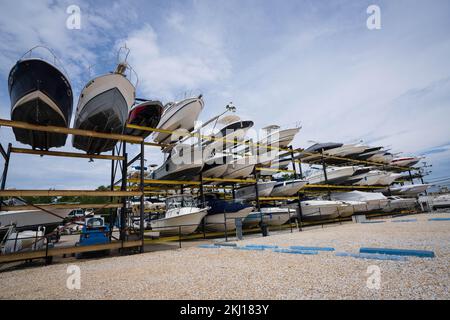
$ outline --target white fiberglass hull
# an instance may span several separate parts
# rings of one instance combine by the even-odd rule
[[[253,211],[254,207],[248,207],[236,212],[231,213],[207,215],[205,218],[205,229],[212,231],[217,231],[221,232],[225,231],[225,220],[226,222],[226,231],[232,231],[236,229],[235,220],[239,218],[244,219]]]
[[[344,181],[355,173],[355,167],[339,167],[337,168],[327,169],[327,179],[329,183],[335,183]],[[326,181],[325,176],[323,172],[318,173],[306,178],[309,184],[321,184],[326,183]]]
[[[268,135],[268,136],[260,140],[259,144],[264,146],[265,145],[269,145],[275,147],[281,148],[285,148],[289,146],[293,140],[300,130],[300,128],[294,128],[292,129],[288,129],[277,131]],[[263,147],[262,146],[262,150],[266,149],[265,151],[268,149]]]
[[[235,196],[237,199],[252,200],[256,198],[256,189],[254,185],[250,185],[245,187],[237,189],[235,192]],[[258,182],[258,197],[266,197],[270,196],[271,193],[276,183],[277,182],[270,181],[272,182]]]
[[[158,232],[162,235],[178,235],[181,231],[181,235],[187,235],[195,232],[202,220],[207,214],[207,208],[203,209],[200,209],[187,213],[176,216],[154,220],[153,219],[150,223],[152,230]]]
[[[271,193],[272,198],[273,197],[292,196],[296,194],[305,186],[307,182],[303,180],[298,180],[294,181],[286,181],[277,183],[274,187]]]
[[[309,201],[305,201],[301,202],[302,214],[302,218],[305,220],[310,220],[308,219],[315,220],[334,219],[339,217],[339,209],[344,207],[342,203],[338,201],[318,201],[313,200]]]
[[[170,106],[165,110],[158,125],[158,129],[173,131],[180,129],[191,131],[194,129],[195,123],[199,116],[204,106],[204,101],[200,98],[190,98],[192,99],[187,99]],[[166,143],[170,142],[171,134],[159,132],[154,134],[154,141],[158,143]]]
[[[250,157],[248,157],[243,159],[235,160],[231,163],[229,163],[227,168],[224,174],[223,173],[223,178],[235,179],[240,178],[247,178],[253,174],[254,168],[255,167],[254,158]]]
[[[16,228],[21,228],[41,226],[50,225],[60,223],[66,218],[73,209],[49,209],[48,211],[54,214],[51,214],[41,210],[6,211],[0,212],[0,227],[8,226],[15,223]]]

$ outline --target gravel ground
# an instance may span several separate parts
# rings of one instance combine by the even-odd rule
[[[66,287],[68,263],[43,267],[31,268],[0,273],[0,299],[241,299],[450,299],[450,221],[428,222],[429,215],[417,215],[406,219],[417,218],[417,222],[393,223],[389,220],[378,224],[347,224],[292,233],[286,232],[263,238],[259,236],[248,237],[238,245],[251,244],[325,246],[332,246],[339,252],[357,253],[360,247],[366,246],[433,250],[437,257],[432,259],[410,258],[406,261],[365,260],[348,257],[336,257],[333,252],[321,252],[317,255],[299,255],[261,251],[248,251],[229,249],[209,249],[193,247],[128,256],[106,258],[98,260],[78,260],[70,262],[78,265],[81,270],[81,290],[70,290]],[[381,273],[381,289],[367,289],[367,268],[373,265],[379,266]],[[450,214],[432,214],[433,217],[450,217]]]

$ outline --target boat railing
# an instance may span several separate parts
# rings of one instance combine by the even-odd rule
[[[32,58],[40,59],[44,61],[50,62],[60,70],[69,81],[69,78],[68,73],[63,64],[60,60],[56,55],[54,51],[48,47],[43,45],[36,45],[28,51],[22,55],[23,56],[19,59],[21,60],[25,58],[31,59]],[[51,55],[50,60],[48,55],[46,56],[36,54],[36,51],[41,50],[41,49]]]

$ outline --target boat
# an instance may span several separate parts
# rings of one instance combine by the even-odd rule
[[[349,206],[347,207],[342,210],[340,210],[340,216],[343,217],[348,217],[354,214],[363,213],[367,212],[368,208],[366,202],[361,201],[357,201],[347,200],[348,201],[343,201],[341,202]]]
[[[125,75],[126,70],[130,68],[126,62],[120,62],[116,68],[115,72],[97,77],[89,81],[85,86],[81,92],[77,108],[74,128],[77,129],[94,131],[103,133],[122,134],[128,118],[128,113],[135,100],[135,87]],[[86,152],[89,154],[98,154],[113,150],[117,142],[117,140],[74,135],[72,143],[75,148]]]
[[[369,147],[366,149],[361,153],[353,155],[351,157],[358,160],[367,160],[372,157],[381,152],[385,153],[384,152],[386,151],[382,151],[380,150],[384,148],[380,146],[381,147]]]
[[[365,202],[367,206],[367,212],[376,211],[380,211],[384,209],[388,205],[389,201],[382,193],[378,192],[370,192],[354,191],[350,191],[352,192],[333,193],[332,192],[330,196],[332,200],[341,201],[356,201]]]
[[[218,194],[214,193],[210,193],[205,195],[205,201],[207,206],[209,207],[207,215],[205,217],[205,229],[213,231],[225,231],[225,221],[226,223],[226,231],[232,231],[236,229],[235,219],[245,219],[254,209],[254,207],[248,204],[244,203],[244,201],[240,199],[228,200],[224,200],[219,198]]]
[[[326,169],[327,177],[325,177],[323,170],[321,170],[314,172],[305,178],[309,184],[314,184],[335,183],[341,183],[354,174],[359,168],[352,166],[345,166],[343,167],[327,167]]]
[[[271,125],[263,128],[266,134],[258,143],[262,146],[260,149],[263,150],[268,148],[264,148],[265,145],[281,148],[287,148],[301,129],[301,127],[292,128],[280,130],[280,126],[276,125]]]
[[[308,162],[315,161],[321,158],[321,155],[318,153],[324,152],[328,150],[338,148],[343,146],[343,144],[341,143],[328,142],[326,143],[316,143],[304,150],[301,157],[303,163],[304,162]]]
[[[271,197],[275,197],[292,196],[296,194],[307,184],[307,180],[294,179],[296,180],[281,181],[277,182],[273,188],[273,189],[270,195]]]
[[[256,186],[252,184],[247,186],[241,187],[235,190],[235,198],[248,200],[252,200],[256,199]],[[274,187],[277,183],[276,181],[270,181],[266,182],[262,181],[257,182],[258,193],[258,197],[269,197]]]
[[[277,170],[287,170],[289,166],[289,165],[293,163],[293,161],[290,157],[288,158],[283,158],[275,159],[271,161],[269,161],[265,164],[260,164],[260,168],[259,173],[262,176],[272,176],[280,173],[281,172]]]
[[[310,221],[327,220],[339,218],[341,210],[342,211],[349,206],[348,205],[340,201],[318,200],[307,200],[301,202],[302,218],[303,221]]]
[[[211,159],[206,160],[202,169],[202,175],[203,177],[212,178],[219,178],[223,176],[226,172],[229,164],[233,157],[230,155],[219,154],[215,156],[210,158]]]
[[[208,139],[203,145],[205,154],[215,154],[219,151],[222,151],[234,146],[236,142],[237,143],[242,142],[248,130],[254,125],[254,121],[242,121],[239,116],[233,115],[229,115],[222,118],[219,122],[225,126],[216,133],[211,135],[211,139]]]
[[[252,212],[244,219],[243,224],[245,228],[252,228],[261,224],[261,219],[266,225],[271,226],[280,226],[288,222],[291,218],[291,217],[295,215],[295,211],[287,207],[264,207],[266,208],[261,208],[259,212]]]
[[[431,203],[433,211],[434,210],[441,209],[450,208],[450,195],[448,194],[442,194],[444,195],[439,195],[432,198]]]
[[[398,210],[407,209],[411,209],[415,208],[418,203],[416,199],[410,198],[403,198],[396,196],[388,196],[389,203],[388,204],[383,210],[383,211],[388,212],[392,212]]]
[[[395,181],[403,176],[402,174],[394,173],[388,173],[386,176],[382,177],[378,180],[378,184],[381,185],[386,185],[388,186],[395,182]]]
[[[398,158],[394,158],[390,163],[390,165],[394,166],[405,167],[410,167],[420,162],[423,158],[421,157],[402,157]]]
[[[406,197],[416,197],[420,194],[424,192],[429,188],[432,186],[428,184],[412,184],[410,185],[406,185],[398,187],[394,187],[390,188],[387,190],[383,191],[384,194],[391,195],[398,195]]]
[[[365,151],[368,147],[364,145],[357,143],[359,144],[346,144],[336,148],[329,149],[325,151],[324,152],[325,155],[339,157],[347,157],[353,155],[359,154]]]
[[[36,230],[32,230],[18,231],[13,227],[11,227],[2,242],[2,246],[1,251],[2,254],[10,254],[18,252],[36,251],[44,248],[46,242],[45,237],[46,232],[45,227],[41,227]]]
[[[150,225],[152,230],[159,233],[161,235],[187,235],[195,232],[204,217],[206,216],[208,208],[199,208],[194,198],[190,195],[177,195],[166,198],[166,211],[161,218],[152,220],[150,220]]]
[[[245,179],[252,175],[253,175],[256,162],[256,156],[244,156],[242,157],[236,157],[229,163],[225,172],[223,175],[223,178],[234,179]]]
[[[363,186],[367,186],[382,185],[382,183],[380,183],[389,177],[390,177],[390,173],[385,172],[377,170],[370,170],[370,171],[361,175],[356,176],[362,178],[358,181],[353,183],[354,185]]]
[[[38,46],[27,52],[14,66],[11,70],[8,77],[8,88],[11,104],[11,120],[16,121],[45,126],[54,126],[66,128],[70,126],[73,104],[73,94],[71,86],[68,79],[64,73],[53,64],[43,59],[30,57],[36,49],[44,49],[49,51],[53,55],[55,62],[57,59],[51,51],[51,50],[44,47]],[[64,146],[67,138],[67,134],[30,130],[17,128],[13,128],[13,130],[16,140],[24,144],[29,145],[34,149],[46,150]]]
[[[389,164],[394,158],[393,154],[390,153],[383,150],[382,150],[367,159],[368,161],[377,162],[385,164]]]
[[[155,180],[191,180],[201,173],[204,164],[202,157],[202,152],[201,147],[188,144],[178,144],[173,147],[171,152],[167,157],[164,163],[158,168],[153,171],[150,177]]]
[[[136,105],[130,110],[128,117],[127,124],[153,128],[156,128],[161,118],[163,111],[163,104],[159,101],[146,101]],[[146,138],[151,134],[151,131],[139,130],[140,129],[125,128],[125,134],[129,135],[140,136]]]
[[[165,105],[163,114],[158,125],[158,129],[170,131],[173,131],[181,129],[185,132],[189,132],[193,130],[196,122],[204,106],[204,102],[201,95],[197,97],[190,98],[177,102],[171,102]],[[170,143],[172,134],[165,132],[154,132],[153,139],[156,143],[165,144]],[[177,137],[176,141],[178,141],[180,137]]]
[[[3,204],[0,213],[0,238],[2,238],[7,230],[7,228],[13,225],[17,231],[32,230],[38,230],[39,227],[45,227],[47,233],[51,232],[68,217],[73,209],[61,208],[56,208],[58,209],[51,208],[43,210],[39,209],[25,210],[20,210],[20,207],[26,206],[25,202],[17,200],[12,202]],[[46,205],[35,205],[38,207],[43,207]],[[17,207],[17,210],[14,208]]]

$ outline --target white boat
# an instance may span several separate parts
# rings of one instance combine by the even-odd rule
[[[342,157],[346,157],[350,155],[359,154],[365,151],[365,150],[369,147],[361,144],[346,144],[342,146],[324,151],[324,154],[331,156]]]
[[[409,197],[415,197],[424,192],[429,188],[432,186],[428,184],[415,184],[413,185],[406,185],[398,187],[394,187],[390,188],[390,190],[384,192],[385,193],[389,193],[389,191],[393,195],[397,195]]]
[[[225,231],[225,220],[226,222],[226,228],[227,232],[232,231],[236,229],[235,219],[244,219],[255,209],[252,207],[247,207],[235,212],[209,215],[205,216],[205,229],[212,231],[217,231],[221,232]]]
[[[355,173],[358,169],[358,167],[348,166],[342,167],[327,167],[326,171],[327,173],[327,177],[328,183],[340,183],[344,181]],[[314,172],[306,178],[309,184],[321,184],[326,183],[325,176],[323,170],[319,170]]]
[[[398,158],[394,158],[390,163],[390,165],[404,167],[410,167],[418,163],[422,160],[422,157],[400,157]]]
[[[292,216],[296,215],[296,211],[287,207],[283,208],[284,207],[269,207],[265,208],[261,208],[260,212],[251,212],[243,222],[243,226],[246,228],[250,228],[255,227],[259,225],[262,219],[264,223],[270,226],[280,226],[288,222]]]
[[[225,172],[223,175],[224,178],[234,179],[241,178],[247,178],[253,174],[256,162],[256,156],[245,156],[247,157],[242,157],[235,159],[229,163]]]
[[[439,209],[450,208],[450,195],[448,194],[442,194],[444,195],[439,195],[432,198],[431,203],[433,210]]]
[[[158,125],[158,129],[173,131],[180,129],[186,132],[189,132],[193,130],[196,122],[204,106],[204,102],[201,95],[199,97],[191,98],[176,102],[168,103],[164,108],[164,112]],[[158,143],[169,143],[172,135],[169,133],[155,132],[153,138],[154,141]],[[178,141],[179,136],[177,136],[175,141]]]
[[[9,254],[17,252],[35,251],[43,248],[45,244],[45,226],[35,231],[29,230],[24,231],[20,232],[12,228],[8,233],[3,241],[3,246],[1,249],[2,254]]]
[[[256,188],[254,184],[247,186],[239,188],[235,190],[235,196],[237,199],[254,200],[256,197]],[[258,191],[258,197],[269,197],[274,187],[277,183],[276,181],[262,182],[261,181],[257,183]]]
[[[281,181],[276,183],[270,195],[270,196],[274,197],[291,196],[295,195],[296,194],[307,184],[307,180],[300,180],[299,179],[295,180]]]
[[[349,206],[340,201],[316,200],[301,201],[302,217],[303,221],[315,220],[321,220],[334,219],[339,217],[341,211]]]
[[[356,201],[365,202],[367,205],[367,212],[373,211],[382,210],[388,205],[389,201],[382,193],[372,192],[350,191],[352,192],[332,193],[331,195],[331,199],[341,201]]]
[[[289,158],[286,158],[274,159],[264,164],[260,164],[261,171],[260,169],[259,173],[262,176],[272,176],[279,173],[280,172],[276,170],[287,170],[290,164],[292,164],[292,160],[289,156]]]
[[[388,173],[386,176],[382,177],[378,180],[378,184],[381,185],[386,185],[388,186],[395,182],[395,181],[403,176],[402,174],[394,173]]]
[[[181,231],[181,235],[187,235],[196,231],[203,218],[206,216],[208,208],[198,208],[196,202],[193,197],[189,195],[178,195],[167,198],[166,203],[166,211],[163,218],[149,221],[153,231],[158,232],[163,235],[178,235]]]
[[[108,133],[122,134],[128,118],[129,111],[135,100],[135,87],[126,76],[125,72],[129,67],[126,62],[121,62],[117,67],[116,72],[100,76],[89,81],[85,86],[81,92],[76,112],[74,128]],[[85,136],[73,135],[72,145],[76,148],[82,150],[90,154],[97,154],[112,150],[116,144],[117,140],[98,138],[94,138]]]
[[[74,209],[63,209],[45,208],[46,211],[38,209],[28,210],[14,210],[14,206],[8,207],[8,211],[0,211],[0,228],[2,228],[1,234],[5,232],[5,227],[15,225],[15,228],[20,231],[25,230],[36,229],[42,226],[46,227],[47,231],[50,232],[60,224]]]
[[[202,171],[202,175],[203,177],[212,178],[219,178],[223,176],[226,172],[229,164],[232,160],[234,158],[230,155],[218,154],[205,161]]]
[[[301,127],[292,128],[288,129],[280,130],[280,126],[274,125],[270,125],[262,129],[266,131],[266,136],[259,141],[258,144],[262,145],[261,150],[265,150],[267,153],[267,148],[264,148],[265,145],[281,148],[287,148],[301,129]]]
[[[201,147],[188,144],[178,144],[173,147],[171,152],[163,164],[152,172],[152,179],[159,180],[190,180],[201,172],[204,164],[203,161]]]
[[[348,205],[348,208],[343,209],[345,210],[340,211],[342,217],[347,217],[352,215],[356,213],[363,213],[369,211],[367,210],[368,208],[366,202],[360,201],[355,201],[349,200],[347,201],[342,201],[343,203]]]
[[[394,156],[390,153],[383,150],[382,150],[367,159],[368,161],[377,162],[381,163],[388,164],[394,159]]]
[[[367,173],[361,175],[357,177],[361,179],[353,184],[355,185],[364,186],[385,185],[389,185],[394,181],[401,175],[391,173],[378,170],[372,170]]]
[[[391,196],[387,197],[389,201],[388,205],[383,209],[383,211],[388,212],[392,212],[396,210],[407,209],[412,209],[416,207],[417,203],[418,203],[416,199],[410,198],[403,198],[396,196]]]
[[[203,145],[205,154],[215,154],[219,151],[225,150],[234,147],[236,143],[240,144],[243,140],[248,130],[254,125],[253,121],[242,121],[239,116],[233,115],[229,115],[222,118],[219,122],[225,126],[216,133],[211,134],[211,140],[207,140]]]

